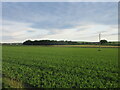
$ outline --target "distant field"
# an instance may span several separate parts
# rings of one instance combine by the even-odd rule
[[[74,46],[70,47],[58,47],[53,46],[49,47],[45,46],[3,46],[2,52],[3,54],[3,59],[2,63],[3,67],[3,87],[9,87],[16,88],[14,87],[21,88],[27,88],[32,87],[37,88],[35,87],[42,88],[117,88],[119,83],[118,76],[118,48],[104,48],[100,49],[103,51],[98,51],[98,48],[80,48],[78,47],[74,48]]]
[[[99,47],[99,46],[99,45],[52,45],[52,46],[57,47],[92,47],[94,48],[97,47],[95,48]],[[115,46],[105,45],[101,45],[100,46],[100,47],[107,48],[119,48],[120,46]]]

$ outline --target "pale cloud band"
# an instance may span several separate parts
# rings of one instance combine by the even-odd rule
[[[117,27],[117,25],[107,26],[109,25],[104,25],[86,24],[69,29],[62,29],[61,31],[58,29],[49,29],[51,30],[45,29],[39,29],[31,28],[29,27],[33,24],[29,23],[22,23],[14,22],[4,21],[3,24],[3,42],[23,42],[23,41],[28,39],[33,40],[40,40],[44,39],[44,40],[48,39],[53,40],[65,40],[82,41],[98,41],[98,34],[101,33],[102,33],[102,39],[106,39],[112,41],[117,40],[118,35],[117,30],[118,32]],[[5,27],[4,25],[5,22]],[[11,28],[12,30],[9,29]],[[98,30],[95,30],[96,29]],[[109,31],[110,30],[112,31]]]

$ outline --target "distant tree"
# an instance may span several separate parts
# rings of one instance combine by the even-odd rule
[[[100,40],[100,43],[103,44],[107,43],[109,41],[105,40]]]
[[[28,40],[24,42],[23,45],[33,45],[32,41],[30,40]]]

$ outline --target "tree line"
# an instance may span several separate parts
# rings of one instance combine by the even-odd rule
[[[24,42],[23,41],[23,45],[79,45],[81,43],[70,41],[63,41],[49,40],[36,40],[34,41],[28,40]]]
[[[50,40],[38,40],[30,41],[32,40],[28,40],[24,42],[23,41],[23,45],[99,45],[97,44],[105,45],[120,45],[116,43],[109,42],[106,40],[102,40],[99,42],[82,42],[68,41],[64,41]]]

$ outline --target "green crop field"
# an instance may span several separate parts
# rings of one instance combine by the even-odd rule
[[[96,48],[89,48],[69,47],[57,47],[37,46],[3,46],[2,49],[3,58],[2,62],[3,85],[4,88],[8,87],[17,88],[15,87],[24,88],[30,88],[28,87],[39,88],[117,88],[119,83],[118,76],[118,48],[102,48],[102,51],[98,51],[98,49]]]

